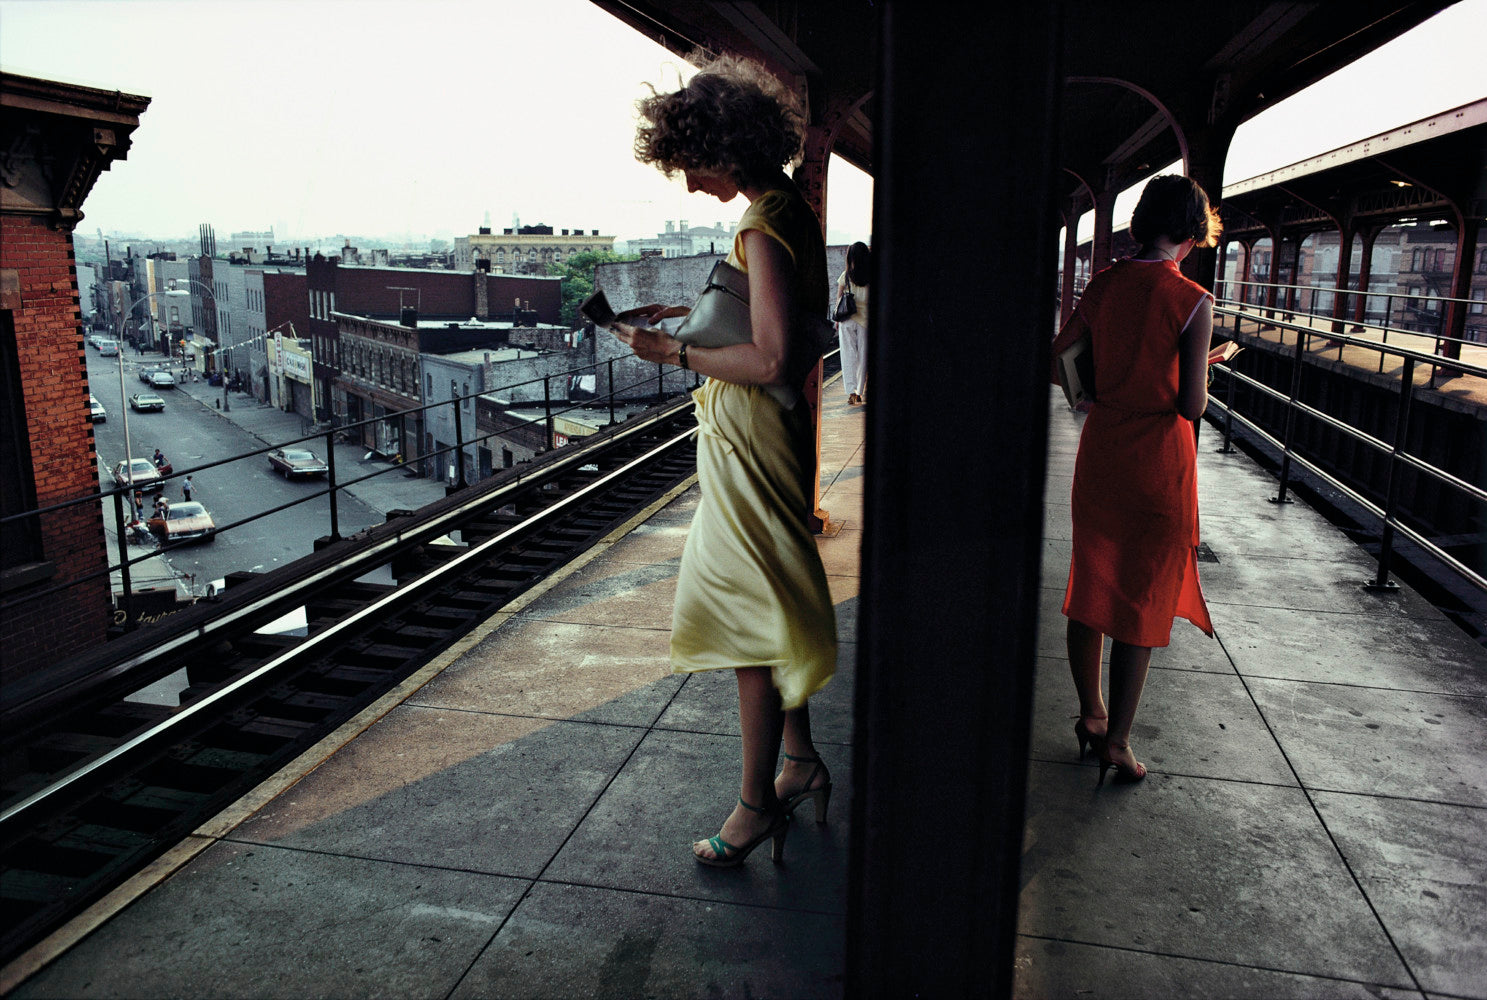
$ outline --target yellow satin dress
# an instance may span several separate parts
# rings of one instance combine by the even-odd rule
[[[680,566],[671,640],[671,659],[675,673],[767,666],[786,709],[798,708],[829,681],[835,670],[837,643],[835,615],[816,542],[805,521],[814,496],[811,479],[815,473],[814,428],[805,402],[787,410],[765,389],[710,379],[694,393],[699,426],[697,463],[702,499],[687,538]],[[796,192],[772,191],[755,200],[741,219],[729,263],[748,271],[740,234],[754,228],[780,241],[791,252],[803,290],[816,290],[802,306],[826,314],[825,253],[815,216]]]

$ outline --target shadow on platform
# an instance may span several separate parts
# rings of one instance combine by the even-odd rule
[[[803,809],[778,868],[760,851],[739,870],[708,870],[691,861],[689,840],[715,831],[736,789],[740,740],[730,674],[670,675],[666,650],[675,570],[697,493],[689,490],[549,588],[497,617],[396,701],[211,824],[157,871],[149,888],[57,936],[52,953],[75,941],[13,996],[486,996],[841,997],[842,988],[864,420],[830,385],[823,423],[823,505],[844,530],[820,540],[843,637],[837,678],[812,704],[816,733],[836,782],[829,825],[817,826]],[[1052,403],[1044,578],[1016,976],[1018,996],[1487,996],[1487,654],[1409,590],[1375,596],[1359,586],[1372,572],[1363,553],[1304,504],[1269,505],[1274,484],[1246,458],[1199,449],[1204,539],[1219,561],[1201,567],[1219,639],[1178,623],[1171,648],[1157,652],[1133,741],[1152,773],[1143,785],[1095,787],[1096,767],[1076,757],[1060,604],[1069,551],[1069,491],[1080,418]],[[926,849],[977,850],[975,835],[926,816]]]

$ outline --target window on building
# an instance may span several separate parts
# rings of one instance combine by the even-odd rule
[[[0,505],[0,516],[8,516],[35,509],[37,505],[17,342],[12,310],[0,310],[0,417]],[[40,562],[44,557],[40,524],[34,517],[0,525],[0,551],[4,551],[7,567],[15,567]]]
[[[465,397],[463,401],[463,409],[467,412],[469,412],[471,404],[470,395],[470,388],[468,383],[463,384],[463,391],[462,395]]]
[[[432,375],[426,375],[426,381],[425,398],[424,402],[427,403],[432,402],[433,396],[433,382]]]

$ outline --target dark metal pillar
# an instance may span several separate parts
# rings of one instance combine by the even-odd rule
[[[1040,558],[1058,219],[1055,198],[1062,4],[995,8],[890,0],[877,6],[882,22],[875,146],[875,329],[915,331],[913,336],[870,338],[875,403],[868,410],[866,510],[854,742],[846,997],[1004,997],[1010,993],[1022,838],[1030,704],[1036,653]],[[975,127],[966,127],[963,95],[997,95],[976,105]],[[974,253],[926,254],[934,246],[976,247]],[[944,838],[967,841],[968,849],[929,847]]]
[[[1113,221],[1115,201],[1121,192],[1116,185],[1107,185],[1105,188],[1094,193],[1094,224],[1091,242],[1092,246],[1091,275],[1097,274],[1112,263],[1113,253]]]
[[[1362,231],[1362,248],[1358,284],[1359,291],[1353,310],[1353,322],[1360,329],[1366,318],[1366,306],[1371,276],[1373,250],[1377,237],[1383,228],[1372,224]]]
[[[1481,224],[1480,219],[1458,211],[1457,216],[1457,244],[1450,296],[1453,300],[1447,303],[1444,330],[1445,336],[1459,339],[1465,337],[1465,323],[1468,307],[1462,300],[1471,296],[1471,286]],[[1459,359],[1461,355],[1461,344],[1457,342],[1447,342],[1442,351],[1447,358]]]

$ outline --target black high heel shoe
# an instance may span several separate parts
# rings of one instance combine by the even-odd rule
[[[1085,723],[1084,717],[1080,716],[1075,723],[1074,732],[1079,745],[1079,757],[1082,761],[1088,750],[1093,749],[1098,755],[1105,738],[1103,734],[1097,734],[1090,731]]]
[[[1144,764],[1136,760],[1128,744],[1114,744],[1103,741],[1100,748],[1101,764],[1098,786],[1104,783],[1106,771],[1113,767],[1115,771],[1114,784],[1126,784],[1140,782],[1146,777],[1147,772]],[[1112,751],[1123,752],[1130,757],[1130,764],[1112,759]]]
[[[821,825],[827,823],[827,812],[833,783],[829,779],[817,788],[810,787],[825,767],[819,757],[806,758],[784,753],[786,759],[799,763],[814,763],[815,767],[807,778],[802,791],[789,796],[782,801],[785,814],[790,814],[807,800],[813,800],[816,822]]]

